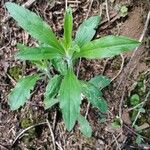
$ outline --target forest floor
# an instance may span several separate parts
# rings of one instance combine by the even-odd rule
[[[7,98],[12,88],[13,88],[20,76],[28,75],[36,72],[36,67],[27,62],[22,62],[14,59],[14,55],[17,50],[16,45],[19,41],[30,46],[35,45],[36,41],[29,36],[25,31],[20,28],[12,18],[7,19],[8,15],[4,5],[6,1],[12,1],[19,4],[24,4],[28,0],[1,0],[0,3],[0,150],[52,150],[56,149],[61,150],[95,150],[146,149],[150,149],[150,64],[150,30],[143,34],[144,29],[149,29],[146,26],[146,21],[148,13],[150,9],[150,0],[80,0],[68,1],[68,5],[72,6],[74,21],[74,33],[82,21],[91,16],[96,15],[101,15],[102,19],[97,31],[95,38],[102,37],[106,35],[124,35],[139,40],[142,38],[142,45],[136,49],[135,53],[131,52],[110,59],[96,60],[90,60],[82,59],[82,61],[79,73],[79,79],[88,80],[94,76],[102,74],[108,76],[112,81],[108,88],[105,88],[103,92],[109,106],[109,110],[107,114],[102,114],[95,108],[88,106],[86,99],[82,105],[82,113],[84,114],[88,111],[88,115],[87,117],[93,130],[92,138],[87,138],[82,135],[79,130],[79,127],[76,125],[73,131],[69,132],[65,131],[64,123],[62,119],[61,113],[57,106],[45,111],[43,105],[43,94],[46,83],[39,82],[37,87],[34,90],[29,102],[23,107],[16,111],[11,111],[7,102]],[[36,0],[28,8],[41,16],[52,28],[58,37],[63,35],[63,19],[65,8],[65,1],[61,0]],[[145,102],[142,108],[136,107],[140,102]],[[136,106],[132,105],[133,100],[136,104]],[[139,111],[141,111],[140,115],[136,118]],[[46,119],[50,120],[47,124]],[[51,131],[48,125],[51,125]]]

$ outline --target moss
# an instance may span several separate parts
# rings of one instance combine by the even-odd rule
[[[34,124],[35,124],[34,120],[33,119],[33,114],[32,110],[28,110],[28,112],[24,118],[22,120],[21,118],[20,124],[21,128],[23,128],[24,129],[29,127],[33,125]],[[23,137],[23,141],[28,143],[29,144],[31,140],[32,142],[32,139],[36,137],[36,135],[35,128],[32,128],[26,132],[27,134],[28,135]]]
[[[121,60],[119,57],[114,61],[116,62],[113,62],[112,67],[113,70],[119,70],[121,66],[122,61]]]
[[[21,126],[22,128],[26,128],[32,125],[32,121],[28,118],[23,118],[21,121]]]
[[[149,138],[150,136],[150,128],[143,130],[142,133],[143,136]]]
[[[9,75],[16,80],[18,80],[22,73],[22,69],[21,66],[14,66],[8,69],[8,71]]]

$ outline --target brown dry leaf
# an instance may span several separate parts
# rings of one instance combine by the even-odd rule
[[[132,123],[130,119],[129,112],[125,109],[122,114],[122,119],[125,124],[130,125],[132,124],[130,123]]]
[[[148,123],[145,123],[138,127],[139,130],[143,130],[149,128],[150,126]]]

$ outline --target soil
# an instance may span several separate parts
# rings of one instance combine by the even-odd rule
[[[150,88],[150,71],[149,30],[145,35],[141,46],[139,47],[130,63],[129,61],[133,52],[123,54],[125,62],[121,73],[111,82],[110,86],[103,91],[105,98],[107,101],[109,106],[109,110],[107,114],[101,114],[97,109],[90,106],[88,114],[88,119],[93,130],[92,138],[85,138],[80,132],[77,124],[72,132],[67,132],[65,129],[60,110],[57,106],[45,111],[43,105],[43,95],[46,84],[39,81],[36,86],[29,101],[25,106],[16,111],[11,111],[7,102],[7,99],[11,89],[13,88],[20,76],[28,75],[37,71],[36,67],[27,62],[22,62],[14,59],[14,55],[17,50],[16,45],[19,41],[30,46],[36,45],[36,41],[29,36],[25,31],[20,28],[12,18],[6,19],[8,14],[4,6],[4,3],[10,0],[1,0],[0,3],[0,82],[0,150],[54,150],[54,143],[57,150],[106,150],[129,149],[144,149],[144,147],[150,148],[150,121],[149,119],[150,101],[147,101],[143,108],[145,109],[146,113],[141,115],[136,124],[145,128],[140,133],[143,137],[143,141],[139,144],[136,143],[137,135],[139,132],[132,127],[131,110],[129,113],[130,101],[130,97],[134,94],[139,94],[141,101],[144,101]],[[77,0],[75,1],[68,1],[73,10],[74,22],[74,33],[81,22],[88,16],[90,16],[102,14],[102,21],[97,30],[95,38],[96,38],[111,34],[118,35],[124,35],[138,40],[142,34],[150,5],[150,0],[140,0],[136,1],[130,0],[112,0],[108,1],[108,5],[110,21],[108,19],[106,13],[105,1],[101,0],[94,0],[90,9],[90,0]],[[62,36],[63,32],[63,18],[65,7],[65,1],[59,0],[38,0],[31,5],[29,9],[35,12],[43,18],[52,28],[56,32],[57,36]],[[89,80],[92,76],[103,74],[113,79],[120,70],[122,61],[121,56],[118,56],[110,59],[96,60],[89,60],[83,59],[81,65],[79,75],[79,79]],[[118,128],[113,128],[112,124],[120,114],[120,108],[122,114],[121,116],[122,126]],[[127,14],[123,17],[121,17],[119,9],[122,6],[126,6],[128,10]],[[85,100],[82,105],[82,113],[85,114],[87,107],[87,101]],[[47,123],[44,122],[48,119],[52,127],[53,134],[51,133]],[[13,0],[13,2],[20,4],[24,4],[26,0]],[[35,126],[25,132],[25,128]],[[17,139],[16,137],[22,132],[23,132]],[[54,142],[52,136],[54,134],[55,141]],[[148,126],[144,127],[146,122]]]

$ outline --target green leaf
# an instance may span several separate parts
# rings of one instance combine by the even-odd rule
[[[76,34],[75,41],[80,47],[81,47],[85,44],[92,40],[92,39],[94,36],[96,32],[96,30],[95,30],[97,27],[100,21],[101,17],[99,16],[94,16],[92,17],[91,17],[83,22],[79,27]]]
[[[101,58],[112,57],[116,55],[120,54],[124,52],[126,52],[135,48],[140,44],[138,41],[121,36],[105,36],[105,37],[92,41],[88,43],[81,48],[80,52],[76,52],[74,56],[75,58],[82,57],[83,57],[91,59],[97,59]]]
[[[89,82],[98,88],[102,89],[109,85],[110,83],[110,79],[108,77],[101,75],[97,76],[96,76],[89,81]]]
[[[52,98],[55,97],[59,90],[61,82],[62,82],[62,76],[58,75],[56,75],[51,79],[50,79],[46,88],[46,92],[45,92],[44,96],[48,98]]]
[[[138,94],[133,94],[130,99],[130,104],[133,106],[135,106],[139,104],[140,102],[140,98]]]
[[[71,49],[72,52],[76,52],[74,51],[79,52],[80,52],[80,47],[77,45],[79,44],[77,44],[73,41],[70,49]]]
[[[51,80],[50,79],[46,88],[46,92],[44,94],[44,99],[45,109],[47,109],[51,107],[57,103],[59,102],[58,99],[55,98],[56,94],[57,95],[60,88],[60,85],[62,81],[62,76],[58,75],[55,75]]]
[[[10,106],[11,110],[15,110],[19,108],[24,105],[28,98],[29,100],[30,96],[30,91],[33,90],[34,86],[36,82],[39,78],[39,76],[37,75],[33,75],[31,76],[27,76],[20,79],[13,90],[11,92],[8,98],[8,102]]]
[[[85,119],[86,118],[81,115],[79,115],[78,120],[80,127],[81,132],[86,136],[90,138],[92,134],[92,129],[90,125],[89,126],[89,122]]]
[[[102,96],[102,92],[96,87],[92,84],[88,82],[84,81],[81,81],[82,86],[82,90],[83,94],[89,96],[87,97],[91,97],[91,99],[94,97],[98,98]]]
[[[68,70],[68,72],[65,76],[62,82],[60,89],[60,107],[62,111],[63,116],[66,127],[68,131],[71,131],[74,126],[77,119],[80,111],[81,97],[81,87],[80,83],[76,77],[72,70]]]
[[[139,133],[136,138],[136,142],[135,140],[136,144],[138,144],[138,145],[142,143],[143,139],[141,135]]]
[[[114,122],[110,125],[112,125],[112,128],[117,129],[121,128],[121,127],[120,123],[116,122]]]
[[[101,91],[96,87],[92,84],[87,82],[82,82],[82,88],[83,96],[84,94],[86,98],[90,101],[93,106],[99,108],[97,109],[101,109],[99,110],[104,113],[107,112],[108,109],[107,102],[103,99]]]
[[[143,108],[141,108],[138,110],[142,113],[145,113],[147,111]]]
[[[108,111],[108,107],[107,103],[105,99],[101,97],[99,100],[100,111],[104,113],[106,113]]]
[[[38,16],[34,13],[25,8],[14,3],[8,2],[5,5],[11,16],[18,22],[19,26],[20,26],[25,30],[33,37],[41,42],[49,45],[53,47],[57,48],[63,52],[63,50],[57,39],[52,30],[46,22],[45,22]]]
[[[52,64],[56,70],[62,74],[63,75],[67,73],[67,65],[63,59],[64,58],[58,58],[56,59],[57,58],[51,60]]]
[[[39,71],[40,70],[46,70],[48,66],[48,63],[46,61],[40,60],[41,61],[36,60],[38,61],[30,61],[34,64],[35,64]]]
[[[66,45],[67,48],[71,46],[72,40],[72,33],[73,21],[72,12],[71,8],[68,8],[66,11],[64,21],[64,38]]]
[[[52,47],[35,47],[33,48],[27,47],[23,45],[20,45],[19,43],[18,48],[21,49],[20,51],[16,53],[15,58],[23,60],[43,60],[56,58],[60,58],[63,56],[57,51],[58,50]]]
[[[50,79],[46,88],[46,92],[44,94],[45,99],[44,100],[45,106],[47,110],[48,106],[50,106],[54,105],[54,97],[57,95],[60,88],[60,85],[62,81],[62,77],[60,75],[56,75],[51,79]]]
[[[113,123],[111,123],[112,127],[112,128],[116,129],[121,128],[121,124],[120,119],[117,115],[116,118],[115,118]]]
[[[55,98],[49,98],[51,99],[45,98],[44,101],[45,109],[49,109],[50,108],[59,102],[59,100]]]

